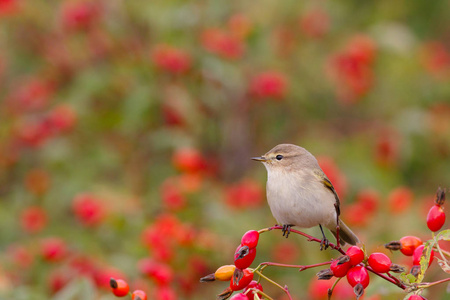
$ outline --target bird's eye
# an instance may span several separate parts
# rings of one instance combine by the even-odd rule
[[[283,157],[283,155],[277,155],[276,158],[277,160],[281,160]]]

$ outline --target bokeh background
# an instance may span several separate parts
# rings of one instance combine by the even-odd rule
[[[228,285],[222,282],[200,284],[198,279],[233,261],[233,253],[244,231],[272,226],[275,222],[265,201],[266,171],[262,165],[249,160],[283,141],[300,145],[316,155],[341,197],[342,218],[357,232],[368,251],[384,251],[382,244],[409,234],[430,239],[425,220],[437,187],[450,185],[450,1],[267,1],[176,1],[0,0],[0,294],[2,299],[115,299],[108,287],[109,276],[127,279],[133,289],[144,289],[152,300],[212,299]],[[299,264],[318,263],[337,256],[333,251],[318,252],[318,245],[293,235],[286,241],[278,231],[262,234],[255,263],[266,261]],[[322,299],[329,282],[316,282],[314,269],[300,273],[291,269],[267,268],[265,274],[281,284],[287,284],[296,299]],[[402,299],[401,290],[373,276],[365,299]],[[445,285],[429,289],[428,299],[448,299]],[[427,274],[427,282],[447,277],[434,262]],[[263,288],[275,299],[286,299],[281,292],[263,280]],[[392,252],[393,261],[411,268],[411,259]],[[337,299],[355,298],[344,282]],[[319,236],[318,229],[309,229],[308,233]]]

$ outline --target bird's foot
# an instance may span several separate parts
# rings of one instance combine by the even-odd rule
[[[322,250],[326,250],[329,246],[329,241],[328,239],[324,237],[321,241],[320,244],[320,248],[321,252]]]
[[[294,225],[284,224],[282,229],[283,237],[284,235],[287,239],[291,231],[291,227]]]

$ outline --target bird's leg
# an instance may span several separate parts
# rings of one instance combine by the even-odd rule
[[[287,239],[291,231],[291,227],[294,225],[288,224],[284,224],[282,229],[283,237],[284,235]]]
[[[323,236],[323,238],[320,243],[320,250],[323,251],[321,250],[326,250],[329,246],[329,242],[324,233],[322,226],[319,223],[319,226]]]
[[[336,222],[337,220],[336,231],[336,244],[337,248],[340,248],[340,236],[339,238],[340,228],[339,215],[337,215]]]

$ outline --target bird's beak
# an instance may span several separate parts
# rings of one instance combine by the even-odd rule
[[[260,157],[252,157],[251,159],[255,161],[257,161],[264,162],[268,160],[264,157],[262,156]]]

